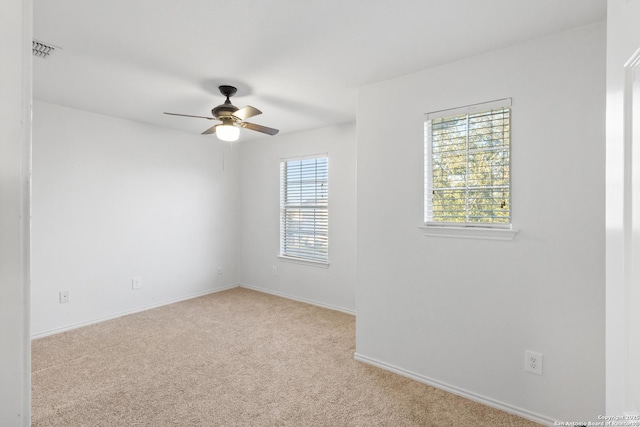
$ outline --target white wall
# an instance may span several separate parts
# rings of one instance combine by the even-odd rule
[[[33,151],[32,283],[32,335],[37,336],[205,293],[237,284],[237,220],[238,166],[236,153],[216,138],[197,136],[40,102],[34,106]],[[70,291],[70,303],[59,304],[59,291]],[[132,291],[132,277],[141,277],[143,288]],[[223,274],[217,274],[217,266],[222,266]]]
[[[8,0],[0,3],[0,51],[2,55],[2,64],[0,68],[0,168],[0,392],[0,426],[30,426],[30,352],[29,321],[29,227],[28,223],[29,201],[29,183],[31,88],[32,1]]]
[[[358,146],[357,161],[358,213],[357,358],[398,371],[540,421],[594,419],[604,412],[604,181],[605,25],[596,24],[362,88],[359,93],[357,118]],[[512,151],[513,224],[521,230],[513,242],[427,237],[421,231],[423,200],[423,113],[509,97],[513,98]],[[544,373],[541,377],[524,371],[525,349],[544,353]]]
[[[626,412],[640,414],[640,310],[640,275],[635,267],[640,265],[640,206],[638,202],[640,183],[640,156],[637,151],[640,141],[639,125],[637,112],[640,105],[640,67],[636,66],[634,72],[624,66],[640,48],[640,31],[638,24],[640,17],[640,1],[609,0],[607,22],[607,167],[606,181],[607,203],[606,219],[607,241],[606,251],[607,289],[606,297],[607,305],[607,362],[606,366],[607,378],[607,415],[620,415]],[[630,100],[634,119],[633,123],[625,123],[625,108],[624,103],[626,96]],[[630,124],[632,138],[625,141],[625,124]],[[627,89],[625,82],[627,72],[633,83]]]
[[[356,166],[355,161],[356,145],[355,124],[347,124],[316,130],[244,142],[240,145],[241,157],[241,211],[240,216],[241,230],[240,283],[244,286],[349,312],[355,311],[356,205]],[[320,267],[278,259],[279,245],[279,163],[281,158],[293,157],[320,153],[329,153],[329,268]],[[278,275],[273,275],[274,265]]]

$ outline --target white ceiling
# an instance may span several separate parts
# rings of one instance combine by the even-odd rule
[[[229,83],[239,89],[232,101],[237,106],[251,105],[263,111],[262,115],[251,118],[251,122],[281,129],[281,135],[355,120],[357,91],[359,87],[466,57],[606,19],[606,0],[397,0],[393,2],[365,0],[181,0],[34,0],[34,39],[62,48],[46,59],[34,58],[34,99],[198,134],[212,124],[202,119],[165,116],[163,111],[208,116],[212,108],[224,101],[216,86]],[[243,129],[241,139],[260,137],[258,133]]]

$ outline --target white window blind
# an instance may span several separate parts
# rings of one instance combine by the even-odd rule
[[[280,166],[281,197],[280,210],[280,255],[283,256],[318,262],[328,262],[328,158],[325,154],[319,156],[281,160]]]
[[[510,112],[511,100],[507,99],[494,102],[427,114],[425,125],[425,225],[483,226],[494,227],[509,227],[511,222],[510,158]]]

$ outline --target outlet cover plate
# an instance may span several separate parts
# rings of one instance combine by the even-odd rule
[[[526,350],[525,353],[525,371],[533,373],[538,375],[542,375],[543,358],[542,354],[537,352]]]
[[[70,302],[69,301],[69,292],[67,291],[60,291],[59,294],[59,303],[61,304]]]
[[[136,290],[142,288],[142,286],[141,277],[133,277],[132,280],[132,290]]]

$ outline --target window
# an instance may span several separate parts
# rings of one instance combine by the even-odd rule
[[[280,256],[323,263],[328,263],[328,158],[325,154],[316,156],[282,160],[280,164],[280,181],[281,185],[280,196]]]
[[[510,228],[511,219],[510,180],[510,113],[511,99],[506,99],[462,108],[426,114],[425,131],[425,201],[424,217],[425,225],[434,225],[494,227]]]

